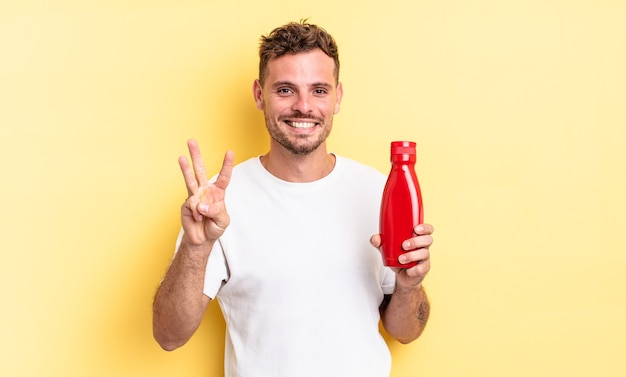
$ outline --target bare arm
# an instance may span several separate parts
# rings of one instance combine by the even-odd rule
[[[184,234],[179,248],[168,269],[155,297],[153,305],[153,334],[158,343],[166,350],[173,350],[185,344],[191,337],[199,325],[210,300],[203,292],[206,265],[213,246],[231,221],[224,205],[224,196],[232,171],[234,158],[232,152],[227,152],[219,175],[215,183],[209,183],[198,145],[194,140],[190,140],[188,145],[193,164],[193,168],[185,157],[180,157],[179,162],[189,194],[181,209],[181,218]]]
[[[403,269],[394,269],[396,276],[396,288],[393,294],[386,296],[381,306],[381,316],[383,325],[389,334],[402,343],[410,343],[421,335],[426,325],[430,312],[429,302],[422,284],[423,280],[430,269],[430,259],[429,248],[433,241],[431,234],[435,231],[430,224],[423,224],[415,227],[415,237],[405,241],[404,248],[410,250],[398,259],[403,263],[418,261],[417,265],[411,268]],[[371,238],[372,245],[378,248],[380,244],[380,237],[376,235]]]
[[[185,344],[191,337],[199,326],[210,299],[203,294],[203,286],[205,270],[210,250],[207,245],[207,250],[195,249],[186,242],[182,242],[155,296],[153,307],[153,335],[162,348],[169,351],[173,350]]]
[[[402,343],[406,344],[411,342],[419,337],[425,328],[430,312],[430,306],[424,289],[421,287],[415,291],[410,291],[404,292],[396,290],[393,295],[387,295],[381,306],[381,312],[383,325],[389,334]]]

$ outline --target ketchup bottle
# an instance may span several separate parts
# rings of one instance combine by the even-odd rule
[[[383,193],[380,214],[380,224],[381,246],[383,261],[386,266],[408,268],[416,265],[416,262],[405,264],[399,263],[398,257],[409,250],[402,249],[402,242],[414,236],[414,226],[423,223],[423,208],[420,188],[415,171],[416,151],[416,143],[408,141],[393,141],[391,145],[391,169]]]

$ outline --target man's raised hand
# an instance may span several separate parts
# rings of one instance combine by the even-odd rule
[[[187,144],[191,158],[191,165],[185,156],[179,157],[179,164],[187,187],[188,197],[181,207],[181,220],[187,242],[194,246],[200,246],[207,242],[213,242],[219,238],[230,223],[230,219],[224,204],[225,191],[229,183],[234,165],[234,154],[231,150],[226,152],[220,172],[215,182],[210,183],[207,177],[206,169],[196,140],[190,139]]]

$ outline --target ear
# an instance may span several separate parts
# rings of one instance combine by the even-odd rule
[[[343,96],[343,88],[342,83],[338,83],[336,93],[336,101],[334,110],[334,114],[337,114],[340,110],[340,106],[341,100]]]
[[[259,80],[257,79],[256,79],[253,84],[253,94],[256,105],[256,106],[259,110],[263,110],[264,108],[263,94],[262,87]]]

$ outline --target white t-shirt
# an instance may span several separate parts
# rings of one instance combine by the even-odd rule
[[[379,306],[384,294],[394,293],[395,274],[383,265],[379,252],[369,244],[369,237],[378,232],[380,202],[386,178],[382,173],[352,160],[337,156],[334,170],[326,177],[310,183],[294,183],[281,180],[267,172],[258,158],[247,160],[234,168],[225,199],[232,222],[209,255],[203,293],[218,300],[226,321],[225,377],[389,377],[391,362],[389,351],[379,331]]]

